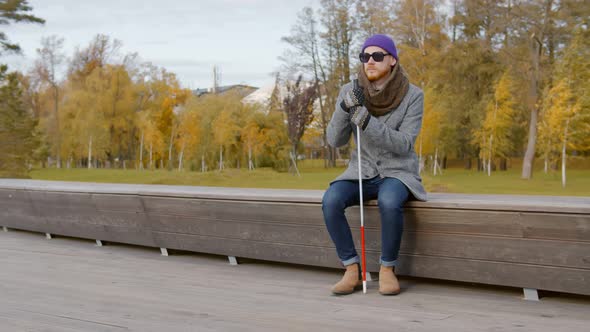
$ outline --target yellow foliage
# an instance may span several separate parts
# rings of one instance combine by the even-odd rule
[[[186,156],[196,156],[196,150],[200,143],[202,134],[201,131],[202,114],[194,110],[186,110],[179,115],[178,139],[176,141],[177,151],[184,151]]]
[[[437,146],[439,142],[443,124],[442,120],[444,116],[444,109],[440,107],[435,93],[430,89],[426,89],[425,91],[424,112],[421,131],[416,141],[415,150],[419,153],[421,152],[423,155],[434,154]]]
[[[480,146],[480,157],[487,158],[507,157],[513,148],[511,135],[514,125],[515,127],[514,118],[517,104],[513,92],[513,79],[509,71],[505,71],[495,86],[494,97],[488,103],[486,109],[486,115],[482,126],[474,135],[473,143]]]
[[[540,152],[554,161],[558,158],[565,141],[566,148],[573,150],[590,150],[590,139],[588,134],[590,127],[590,110],[586,108],[582,107],[582,98],[576,98],[571,89],[566,78],[557,82],[555,86],[549,90],[544,99],[543,108],[542,120],[539,126],[539,132]]]
[[[107,93],[110,83],[103,79],[100,68],[96,67],[80,84],[73,84],[69,86],[68,97],[63,106],[60,121],[63,127],[61,131],[62,141],[62,150],[61,155],[63,159],[70,158],[83,158],[87,156],[88,152],[90,139],[92,139],[92,154],[94,158],[104,158],[109,145],[109,141],[108,124],[105,117],[107,110]]]

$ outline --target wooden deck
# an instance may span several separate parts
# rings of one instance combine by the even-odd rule
[[[116,244],[98,247],[94,241],[60,237],[48,240],[40,233],[0,230],[0,331],[269,331],[550,331],[587,331],[590,324],[590,298],[551,293],[539,302],[523,301],[521,289],[476,286],[465,283],[453,283],[414,278],[401,278],[403,293],[395,297],[379,296],[376,283],[369,283],[368,294],[357,293],[344,297],[330,296],[330,285],[341,276],[338,270],[254,261],[247,261],[237,266],[231,266],[225,257],[173,251],[171,256],[165,257],[155,248]]]

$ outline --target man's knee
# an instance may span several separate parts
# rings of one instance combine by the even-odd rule
[[[379,207],[390,211],[397,210],[401,211],[408,198],[409,194],[408,190],[402,182],[397,179],[391,178],[387,179],[388,183],[379,193],[378,200]]]
[[[378,200],[378,204],[379,208],[391,211],[402,211],[406,200],[405,201],[404,196],[394,192],[387,192],[385,193],[380,193]]]
[[[343,196],[336,190],[331,186],[325,193],[322,200],[322,208],[324,212],[329,211],[334,211],[346,208],[345,207],[345,201]]]

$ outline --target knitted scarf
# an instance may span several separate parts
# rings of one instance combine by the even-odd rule
[[[376,90],[373,84],[368,79],[364,70],[363,65],[361,65],[358,76],[359,80],[359,85],[363,87],[365,98],[365,105],[372,116],[381,116],[398,107],[409,90],[409,80],[406,73],[398,62],[393,68],[385,84],[381,90]]]

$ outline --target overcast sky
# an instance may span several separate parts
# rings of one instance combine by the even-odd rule
[[[183,86],[193,89],[211,87],[213,78],[213,65],[221,67],[222,85],[243,83],[259,87],[270,84],[274,81],[271,73],[279,68],[280,63],[277,58],[287,46],[279,39],[289,34],[291,26],[295,23],[297,13],[305,6],[317,7],[318,0],[176,0],[172,1],[152,0],[29,0],[34,15],[46,20],[45,25],[27,24],[20,23],[2,27],[11,41],[19,43],[23,51],[23,56],[4,56],[0,62],[8,63],[11,68],[26,71],[32,64],[42,37],[54,35],[64,38],[66,56],[71,57],[76,47],[85,48],[94,36],[100,32],[123,42],[121,53],[137,52],[143,61],[148,61],[177,74]]]

